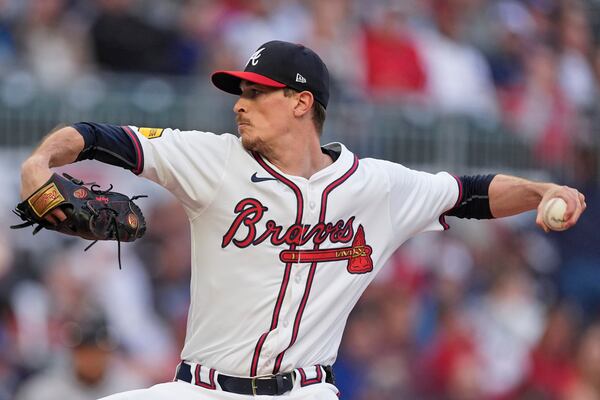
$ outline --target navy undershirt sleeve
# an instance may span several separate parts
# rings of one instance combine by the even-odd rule
[[[134,134],[123,127],[113,125],[88,122],[80,122],[72,125],[82,136],[84,140],[84,148],[77,158],[77,161],[88,159],[94,159],[109,164],[128,169],[137,174],[141,173],[142,166],[142,158],[141,147]]]
[[[459,218],[490,219],[494,218],[491,212],[489,201],[489,186],[495,175],[478,175],[474,176],[462,176],[458,178],[461,189],[461,197],[454,208],[445,213],[445,215],[458,217]]]

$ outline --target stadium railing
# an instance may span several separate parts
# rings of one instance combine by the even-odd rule
[[[29,147],[38,142],[46,133],[59,124],[88,120],[117,124],[202,130],[216,132],[236,132],[232,110],[233,98],[223,94],[206,82],[202,83],[197,79],[169,79],[139,76],[87,76],[76,79],[62,90],[43,90],[31,76],[23,72],[0,77],[0,147]],[[573,173],[574,165],[572,158],[553,162],[543,161],[537,156],[534,144],[505,128],[501,122],[461,116],[436,115],[432,111],[405,104],[377,104],[364,100],[344,100],[341,96],[329,107],[323,141],[341,141],[362,157],[383,158],[426,170],[448,170],[464,173],[491,170],[497,172],[517,173],[529,176],[551,174],[560,178],[569,178]],[[598,157],[599,128],[591,130],[589,146]],[[587,117],[590,127],[600,127],[600,112]]]

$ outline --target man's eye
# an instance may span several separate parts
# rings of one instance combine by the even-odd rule
[[[247,88],[243,90],[243,96],[247,97],[248,98],[254,98],[260,95],[261,94],[263,94],[263,91],[259,89],[249,88]]]

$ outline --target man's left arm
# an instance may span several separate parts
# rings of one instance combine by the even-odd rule
[[[516,177],[498,174],[491,180],[488,191],[490,211],[494,218],[505,217],[536,209],[537,213],[536,224],[548,233],[549,229],[544,223],[542,217],[542,211],[546,203],[554,197],[562,198],[567,204],[565,228],[569,228],[575,225],[586,207],[585,196],[573,188],[550,183],[535,182]]]

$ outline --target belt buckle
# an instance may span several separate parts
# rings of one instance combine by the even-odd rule
[[[262,375],[260,376],[256,376],[252,378],[251,379],[251,384],[252,394],[253,396],[257,396],[257,392],[256,392],[258,388],[255,381],[263,379],[269,379],[275,376],[273,375]]]
[[[257,380],[266,379],[270,379],[278,377],[276,376],[278,375],[269,374],[268,375],[264,375],[258,376],[251,378],[251,387],[253,396],[257,396],[257,392],[258,386],[257,388],[256,382]],[[295,383],[295,372],[293,372],[289,375],[291,376],[292,386],[293,387]],[[279,389],[279,385],[277,385],[278,391]]]

